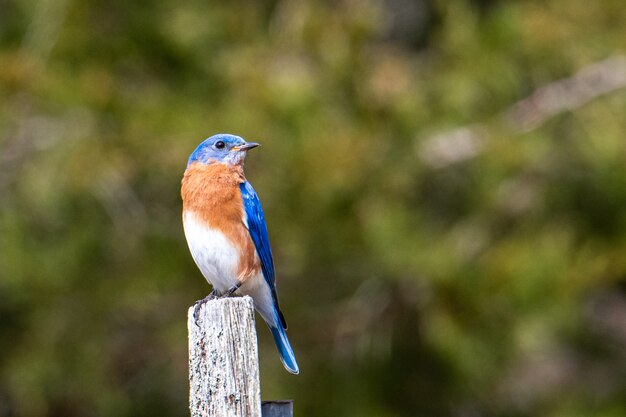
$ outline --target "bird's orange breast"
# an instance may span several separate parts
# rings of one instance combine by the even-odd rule
[[[242,167],[216,163],[208,165],[199,163],[192,163],[186,170],[182,180],[181,195],[183,202],[183,212],[193,212],[205,227],[219,231],[236,246],[240,254],[237,273],[237,278],[242,282],[259,271],[260,263],[255,247],[243,220],[245,216],[242,197],[239,186],[245,181]]]

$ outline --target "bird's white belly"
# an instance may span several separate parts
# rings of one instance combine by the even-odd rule
[[[237,271],[239,259],[239,253],[237,249],[226,237],[222,232],[208,227],[192,212],[186,212],[184,216],[184,229],[187,241],[192,257],[206,279],[220,292],[224,292],[237,284]]]

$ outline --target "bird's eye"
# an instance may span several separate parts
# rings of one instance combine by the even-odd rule
[[[218,149],[223,149],[225,147],[225,143],[222,141],[218,141],[215,143],[215,147]]]

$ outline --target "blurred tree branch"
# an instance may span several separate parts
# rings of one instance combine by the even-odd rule
[[[573,76],[553,82],[536,90],[528,97],[514,104],[502,115],[515,133],[524,133],[536,129],[555,116],[565,111],[575,110],[592,100],[600,96],[611,93],[626,87],[626,56],[612,56],[605,60],[585,67]]]
[[[527,97],[517,102],[498,115],[497,120],[503,123],[513,134],[521,134],[533,131],[563,112],[576,110],[595,98],[618,91],[626,86],[626,56],[618,55],[585,67],[570,77],[552,82],[535,90]],[[419,143],[418,152],[425,163],[433,167],[440,168],[469,159],[479,154],[484,148],[484,142],[488,135],[485,123],[459,127],[431,137]]]
[[[23,40],[23,48],[28,55],[39,60],[39,64],[44,64],[47,60],[58,39],[67,13],[68,3],[66,0],[58,1],[45,0],[37,2],[33,18]]]

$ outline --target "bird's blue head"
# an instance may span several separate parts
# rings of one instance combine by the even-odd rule
[[[242,164],[249,149],[259,146],[259,143],[247,142],[241,137],[229,134],[217,134],[203,141],[194,151],[190,156],[188,162],[188,166],[195,162],[206,164],[219,163],[227,163],[231,165]]]

